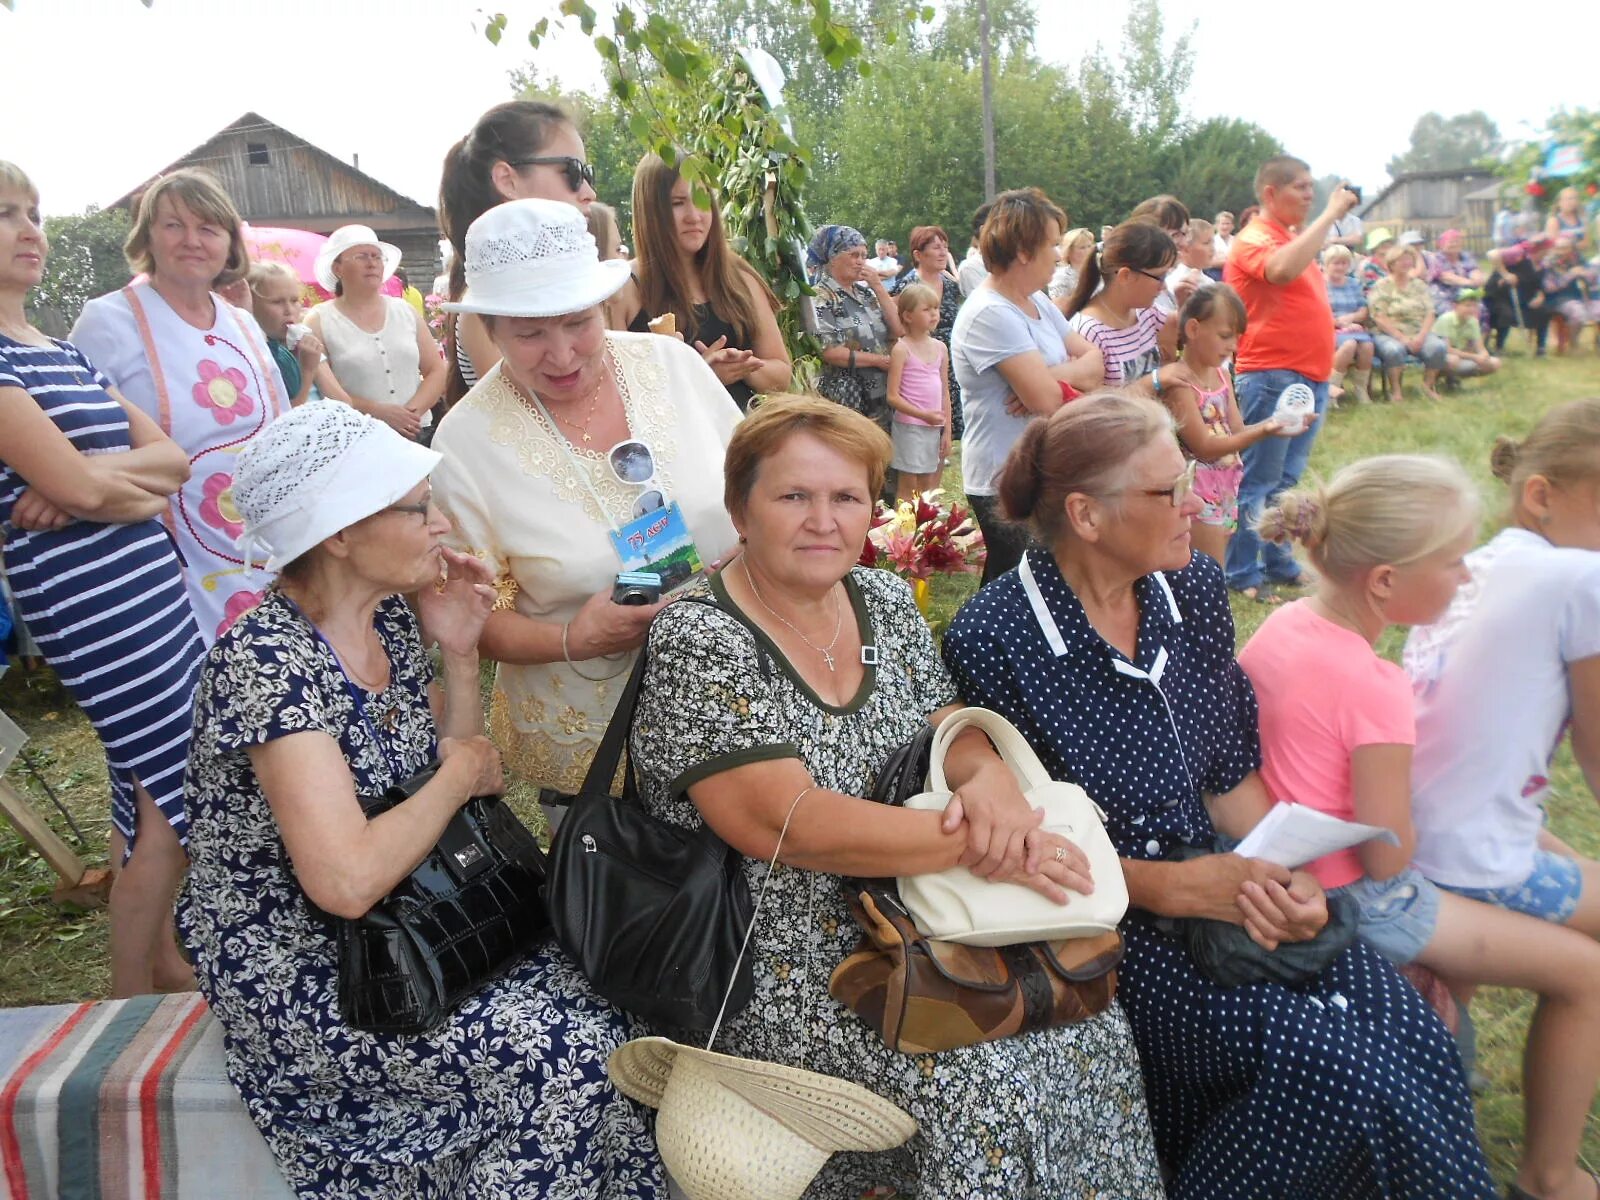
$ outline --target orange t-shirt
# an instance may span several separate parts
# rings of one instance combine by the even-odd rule
[[[1224,281],[1238,292],[1248,312],[1248,326],[1237,345],[1236,368],[1242,372],[1287,369],[1318,382],[1330,379],[1335,343],[1330,306],[1322,273],[1313,261],[1298,278],[1285,285],[1270,284],[1265,277],[1267,259],[1280,247],[1291,241],[1295,235],[1280,223],[1262,213],[1235,237],[1224,271]]]

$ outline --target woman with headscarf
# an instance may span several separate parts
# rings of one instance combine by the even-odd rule
[[[824,225],[816,231],[807,250],[807,266],[812,269],[819,340],[823,343],[823,368],[817,383],[817,392],[871,419],[887,432],[891,416],[887,396],[890,343],[903,334],[897,307],[891,300],[881,278],[867,264],[867,247],[862,233],[847,225]]]

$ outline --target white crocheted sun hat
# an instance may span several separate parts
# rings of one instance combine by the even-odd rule
[[[626,1043],[612,1054],[606,1067],[615,1086],[631,1099],[659,1109],[655,1133],[663,1163],[689,1200],[798,1200],[832,1153],[842,1151],[882,1151],[901,1145],[917,1131],[916,1122],[896,1105],[850,1081],[779,1064],[741,1058],[687,1046],[659,1037],[644,1037]]]
[[[395,245],[381,241],[369,226],[352,224],[337,228],[320,248],[314,261],[313,272],[318,282],[326,292],[334,293],[338,282],[333,272],[333,263],[342,253],[357,246],[370,245],[376,247],[383,256],[384,282],[394,275],[402,261],[402,251]]]
[[[621,260],[600,261],[597,246],[582,212],[575,205],[544,199],[530,198],[505,202],[486,211],[469,226],[465,239],[464,267],[468,291],[461,301],[443,304],[447,311],[510,317],[552,317],[578,312],[598,304],[620,290],[629,278],[630,264]]]
[[[274,421],[252,439],[238,457],[232,488],[233,500],[245,524],[237,544],[247,561],[260,549],[268,552],[267,570],[276,571],[332,535],[400,500],[435,469],[442,455],[405,438],[389,426],[340,402],[322,399],[304,404]]]

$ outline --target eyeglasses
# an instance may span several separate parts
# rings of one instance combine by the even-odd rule
[[[1158,274],[1140,269],[1133,269],[1135,273],[1165,286],[1166,277],[1162,274]]]
[[[412,504],[396,504],[388,506],[382,511],[388,511],[418,515],[426,518],[433,507],[433,497],[431,493],[422,500]]]
[[[509,161],[509,165],[517,167],[532,165],[556,165],[562,168],[568,186],[576,194],[586,182],[592,189],[595,183],[595,171],[593,165],[578,158],[570,156],[539,156],[526,159]]]
[[[1191,459],[1183,472],[1173,484],[1165,488],[1150,489],[1146,488],[1133,489],[1146,496],[1165,498],[1169,500],[1173,508],[1180,508],[1193,494],[1198,461]]]

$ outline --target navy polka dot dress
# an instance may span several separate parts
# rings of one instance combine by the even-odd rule
[[[1135,909],[1123,927],[1129,945],[1118,996],[1130,1017],[1145,1073],[1150,1112],[1159,1151],[1172,1172],[1172,1200],[1468,1200],[1496,1195],[1475,1134],[1471,1104],[1452,1038],[1417,992],[1381,957],[1359,941],[1309,986],[1220,988],[1198,974],[1181,947],[1155,931]],[[1025,733],[1055,777],[1080,783],[1108,814],[1108,830],[1125,859],[1160,859],[1179,844],[1212,846],[1216,835],[1200,796],[1228,792],[1260,765],[1254,694],[1233,658],[1234,632],[1221,570],[1198,553],[1185,571],[1146,576],[1135,587],[1142,615],[1132,662],[1095,633],[1048,551],[1032,550],[1019,568],[989,584],[959,612],[943,643],[944,655],[964,700],[1005,714]]]

